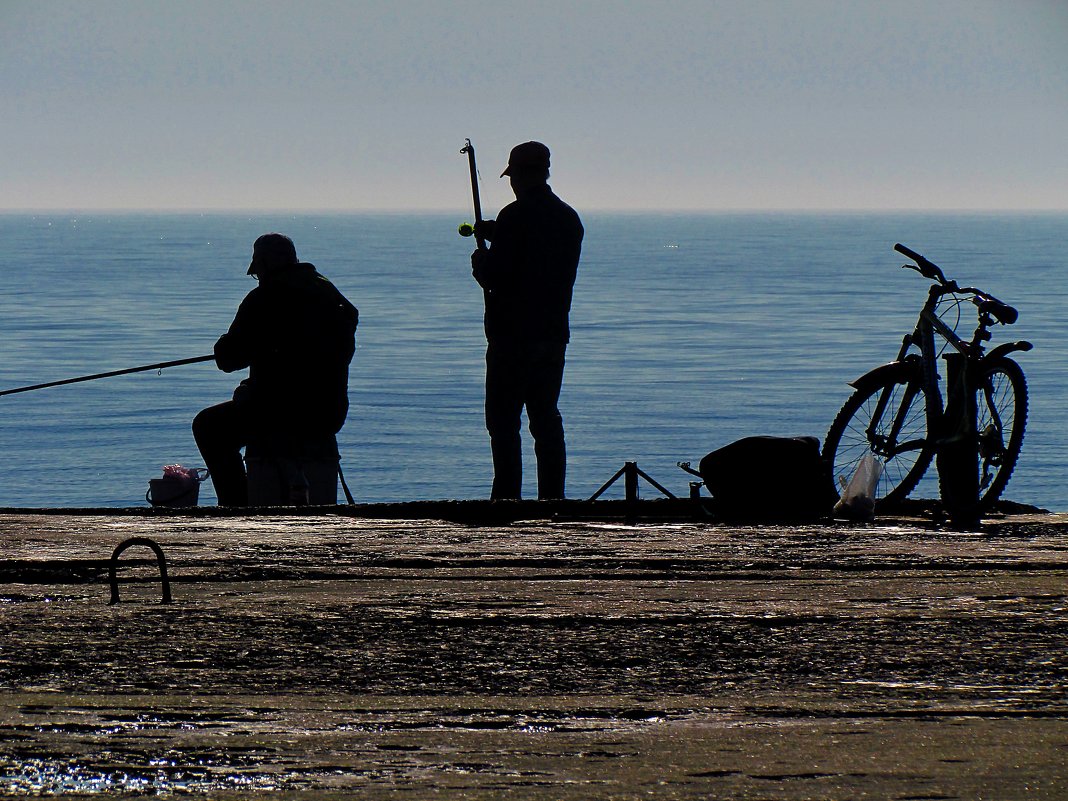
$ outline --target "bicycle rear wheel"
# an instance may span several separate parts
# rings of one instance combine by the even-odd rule
[[[1023,372],[1018,363],[1006,358],[1000,358],[984,364],[976,385],[977,431],[979,439],[980,501],[982,507],[988,508],[1000,497],[1009,481],[1016,465],[1022,446],[1028,411],[1027,383]]]
[[[876,490],[875,501],[885,508],[905,498],[916,486],[931,464],[933,453],[929,443],[927,406],[928,398],[915,381],[888,376],[883,383],[857,390],[846,402],[835,418],[825,439],[823,457],[830,464],[832,480],[844,479],[847,483],[865,454],[871,453],[884,465]],[[942,399],[938,397],[934,399],[940,409]]]

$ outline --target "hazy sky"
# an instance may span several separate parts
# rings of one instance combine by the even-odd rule
[[[275,2],[83,0],[0,0],[0,209],[464,209],[470,204],[463,139],[476,143],[486,205],[493,210],[511,198],[498,176],[513,143],[540,139],[552,148],[554,188],[580,209],[727,209],[731,208],[998,209],[1068,208],[1068,0],[630,0],[626,2],[531,0],[373,0]]]

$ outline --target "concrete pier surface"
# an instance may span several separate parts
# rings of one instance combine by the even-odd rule
[[[212,797],[547,799],[1068,799],[1068,515],[1016,514],[989,520],[975,532],[951,531],[912,517],[865,525],[742,526],[715,523],[533,520],[483,524],[322,514],[212,515],[9,512],[0,514],[0,796],[111,797],[161,795]],[[134,544],[117,561],[119,603],[111,603],[108,566],[116,546],[133,536],[151,538],[165,554],[173,603],[164,604],[155,552]]]

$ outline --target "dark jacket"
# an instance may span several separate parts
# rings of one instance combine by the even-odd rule
[[[235,393],[234,400],[246,407],[255,426],[282,430],[289,434],[314,436],[337,433],[343,425],[348,411],[348,368],[354,353],[358,311],[312,264],[299,263],[262,282],[244,298],[229,329],[215,344],[214,355],[219,368],[228,373],[249,367],[249,375]]]
[[[569,315],[584,231],[579,215],[545,185],[526,192],[499,212],[493,231],[491,248],[475,267],[474,276],[485,291],[485,332],[490,341],[524,342],[543,341],[567,343],[570,337]]]

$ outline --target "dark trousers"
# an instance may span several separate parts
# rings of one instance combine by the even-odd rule
[[[541,499],[564,498],[566,452],[562,419],[558,406],[565,360],[566,343],[556,342],[512,343],[490,342],[487,352],[486,395],[486,425],[490,436],[494,473],[491,499],[519,499],[522,491],[522,449],[520,435],[522,409],[526,407],[530,432],[534,439],[537,462],[538,494]]]
[[[228,401],[203,410],[193,419],[192,428],[194,438],[209,471],[220,506],[248,506],[248,487],[245,467],[240,449],[248,444],[250,434],[247,411],[241,410],[235,401]]]
[[[253,474],[251,500],[258,505],[288,505],[292,503],[336,504],[338,452],[336,436],[329,431],[315,431],[296,427],[291,423],[266,425],[262,414],[257,418],[254,405],[244,399],[229,401],[204,409],[193,420],[192,427],[194,438],[209,471],[220,506],[248,506],[250,501],[249,477],[241,451],[244,447],[246,457],[257,460],[258,468]]]

